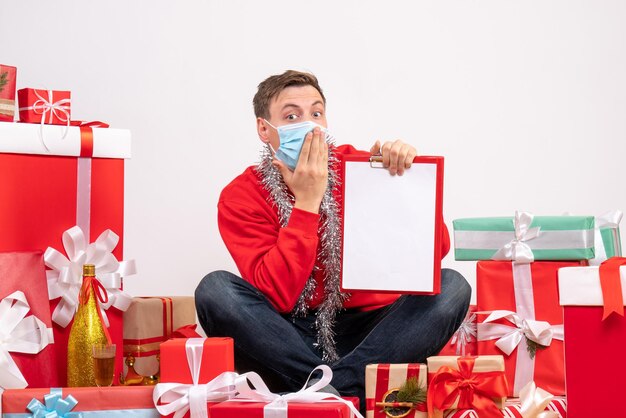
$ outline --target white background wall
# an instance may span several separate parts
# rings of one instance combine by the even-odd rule
[[[136,258],[141,273],[126,280],[126,289],[134,295],[191,295],[197,283],[209,270],[236,269],[218,234],[215,203],[222,188],[245,167],[257,161],[260,144],[256,135],[251,102],[258,83],[267,76],[289,68],[309,70],[318,76],[327,96],[330,127],[339,140],[367,150],[374,140],[402,138],[416,146],[421,153],[446,156],[445,215],[447,221],[460,217],[512,214],[518,208],[541,214],[599,214],[611,208],[626,209],[626,76],[626,3],[620,0],[556,1],[457,0],[437,1],[210,1],[190,0],[179,2],[159,0],[57,1],[3,0],[0,9],[0,63],[18,66],[18,87],[39,87],[72,90],[74,119],[102,120],[133,131],[133,158],[126,163],[125,259]],[[454,262],[450,254],[443,264],[459,269],[474,283],[474,263]]]

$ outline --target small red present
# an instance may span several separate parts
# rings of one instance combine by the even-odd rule
[[[466,316],[462,323],[452,336],[450,340],[439,353],[440,356],[475,356],[478,354],[477,347],[477,327],[476,306],[472,304],[469,308]]]
[[[6,121],[11,122],[14,120],[15,110],[16,79],[16,67],[4,65],[0,65],[0,121]]]
[[[626,345],[626,319],[623,315],[626,293],[626,264],[626,258],[616,257],[607,260],[599,266],[563,268],[559,272],[560,303],[564,308],[566,379],[569,418],[580,418],[613,416],[618,417],[624,416],[623,407],[619,401],[624,395],[624,377],[626,373],[626,363],[622,362]]]
[[[475,357],[435,356],[427,358],[428,370],[428,390],[427,401],[429,417],[442,417],[446,410],[461,409],[476,409],[480,414],[481,418],[499,418],[508,392],[507,382],[504,373],[504,361],[502,356],[481,356]]]
[[[128,416],[156,418],[160,416],[154,407],[152,398],[153,386],[138,386],[136,387],[77,387],[58,389],[40,388],[36,389],[8,390],[2,394],[2,417],[78,417],[83,416],[116,417]]]
[[[20,122],[33,123],[41,123],[53,125],[69,125],[71,118],[71,91],[65,91],[47,90],[41,89],[24,88],[17,91],[19,107]]]
[[[57,365],[54,348],[51,344],[53,340],[44,262],[41,252],[0,252],[0,336],[0,389],[32,387],[49,387],[51,383],[56,383]]]
[[[532,263],[517,263],[506,261],[478,261],[477,266],[477,308],[479,312],[493,312],[489,314],[478,313],[478,355],[504,355],[506,374],[509,386],[509,396],[518,396],[519,392],[528,382],[533,381],[540,387],[555,395],[565,395],[565,373],[563,343],[563,313],[558,301],[557,272],[562,267],[580,266],[580,262],[560,262],[540,261]]]
[[[366,418],[385,418],[388,416],[385,412],[385,408],[392,408],[394,402],[403,402],[397,399],[397,395],[401,387],[406,384],[409,379],[414,379],[416,384],[415,393],[416,397],[420,392],[423,396],[424,402],[416,405],[411,405],[397,406],[396,411],[405,410],[406,415],[401,415],[408,418],[424,418],[427,416],[425,403],[427,387],[427,368],[425,364],[413,363],[403,364],[370,364],[366,366],[365,376]]]
[[[335,400],[315,403],[306,403],[290,402],[287,408],[285,417],[292,418],[351,418],[356,416],[346,403]],[[264,415],[264,408],[269,404],[256,402],[246,402],[227,401],[219,403],[211,404],[209,408],[209,416],[212,418],[262,418],[268,415]],[[356,408],[358,408],[358,398],[352,397],[350,398],[343,398],[345,402],[349,402]]]
[[[238,376],[234,371],[234,344],[231,338],[215,338],[206,338],[173,339],[161,344],[161,380],[154,389],[154,398],[155,406],[160,413],[165,416],[188,416],[204,413],[210,402],[220,402],[235,396],[235,383]]]

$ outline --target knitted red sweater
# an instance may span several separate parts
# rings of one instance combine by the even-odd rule
[[[290,312],[294,307],[314,266],[320,241],[318,235],[319,215],[294,208],[288,223],[284,228],[280,226],[277,211],[268,200],[268,193],[261,184],[254,167],[249,167],[222,190],[218,205],[218,224],[221,235],[243,278],[264,294],[278,311],[282,313]],[[395,301],[401,295],[353,291],[350,298],[343,304],[345,308],[373,309],[387,305]],[[318,284],[314,300],[310,305],[313,309],[322,302],[324,270],[320,269],[314,273]],[[369,153],[357,150],[348,144],[336,148],[336,154],[339,159],[348,154],[369,155]],[[443,222],[442,257],[446,255],[450,247],[449,233]]]

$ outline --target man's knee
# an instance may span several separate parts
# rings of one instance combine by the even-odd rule
[[[453,316],[457,316],[466,312],[470,302],[472,289],[470,285],[460,273],[451,269],[442,269],[441,280],[442,309]]]

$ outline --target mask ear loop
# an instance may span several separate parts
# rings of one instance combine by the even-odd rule
[[[271,152],[271,153],[273,157],[276,153],[276,152],[269,141],[266,143]],[[265,122],[271,127],[278,131],[278,129],[267,120],[268,119],[263,118],[264,122]]]

